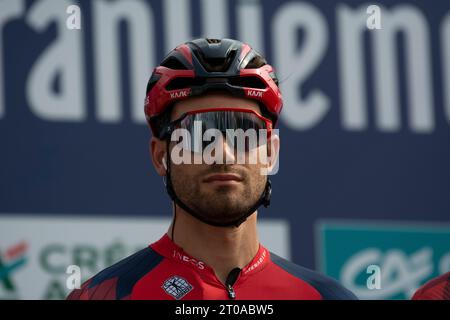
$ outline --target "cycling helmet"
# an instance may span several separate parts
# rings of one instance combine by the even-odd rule
[[[278,81],[273,69],[262,56],[247,44],[231,39],[197,39],[185,43],[177,47],[168,54],[160,65],[154,69],[147,86],[145,104],[145,115],[154,135],[158,136],[159,129],[155,120],[175,102],[194,96],[201,95],[210,90],[225,90],[234,95],[257,100],[264,114],[271,118],[274,127],[282,108],[282,98],[278,85]]]

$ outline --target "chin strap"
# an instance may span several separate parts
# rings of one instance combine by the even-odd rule
[[[233,221],[228,222],[224,223],[220,223],[213,221],[201,216],[194,210],[189,207],[179,199],[174,190],[173,187],[170,174],[170,170],[171,160],[169,150],[169,140],[166,144],[167,148],[167,162],[165,182],[166,191],[174,203],[197,219],[207,224],[214,226],[222,227],[235,226],[237,227],[245,221],[256,209],[262,205],[267,208],[270,204],[272,190],[270,178],[267,178],[265,188],[258,200],[252,207],[239,218]]]

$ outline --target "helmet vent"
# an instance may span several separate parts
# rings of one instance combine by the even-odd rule
[[[194,87],[197,86],[203,86],[209,83],[223,83],[224,85],[227,83],[230,85],[237,87],[243,87],[259,89],[265,89],[266,87],[265,83],[259,78],[254,76],[248,76],[244,77],[234,77],[219,79],[215,79],[200,77],[195,78],[185,77],[179,77],[174,79],[166,86],[166,90],[175,90]]]
[[[195,86],[201,86],[205,84],[206,80],[207,79],[199,77],[197,78],[183,77],[179,77],[174,79],[166,86],[166,90],[174,90],[188,88]]]
[[[259,55],[257,55],[251,59],[247,64],[244,69],[254,69],[259,68],[267,64],[266,60],[261,56]]]
[[[233,77],[229,79],[228,83],[231,85],[241,87],[264,89],[266,88],[266,86],[262,80],[257,77],[253,76],[249,76],[245,77]]]
[[[206,40],[208,44],[217,44],[221,42],[221,40],[219,39],[213,39],[207,38]]]
[[[161,77],[160,75],[156,74],[152,74],[152,75],[147,84],[146,93],[147,95],[151,90],[156,84]]]
[[[206,58],[203,53],[202,51],[196,50],[194,51],[200,62],[207,72],[226,72],[229,68],[231,64],[234,60],[236,55],[236,50],[231,50],[226,57],[210,57]]]
[[[186,66],[182,64],[179,60],[174,57],[169,57],[169,58],[161,63],[161,66],[176,70],[187,70]]]

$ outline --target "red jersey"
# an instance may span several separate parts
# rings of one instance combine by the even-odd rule
[[[450,300],[450,272],[448,272],[440,276],[429,281],[416,291],[411,300]]]
[[[236,268],[231,271],[224,285],[217,277],[212,268],[186,253],[165,234],[160,240],[102,271],[84,283],[81,288],[73,291],[67,298],[84,300],[95,299],[109,299],[194,300],[213,300],[236,299],[256,300],[263,299],[267,300],[328,299],[357,299],[354,295],[336,281],[330,278],[313,271],[294,264],[268,251],[264,246],[260,245],[257,254],[249,264],[242,269]]]

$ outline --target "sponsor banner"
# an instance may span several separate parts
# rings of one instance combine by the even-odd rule
[[[316,244],[318,261],[321,271],[335,278],[352,291],[361,299],[410,299],[417,288],[430,279],[450,270],[450,225],[440,224],[398,222],[388,221],[330,221],[324,220],[316,224]]]
[[[0,299],[63,299],[70,291],[66,285],[73,269],[67,269],[71,264],[80,267],[82,281],[86,280],[94,274],[159,239],[168,229],[170,222],[169,218],[120,218],[61,216],[16,215],[2,214],[0,218]],[[288,223],[284,220],[263,219],[259,224],[260,241],[272,251],[286,258],[290,258],[290,235]]]

